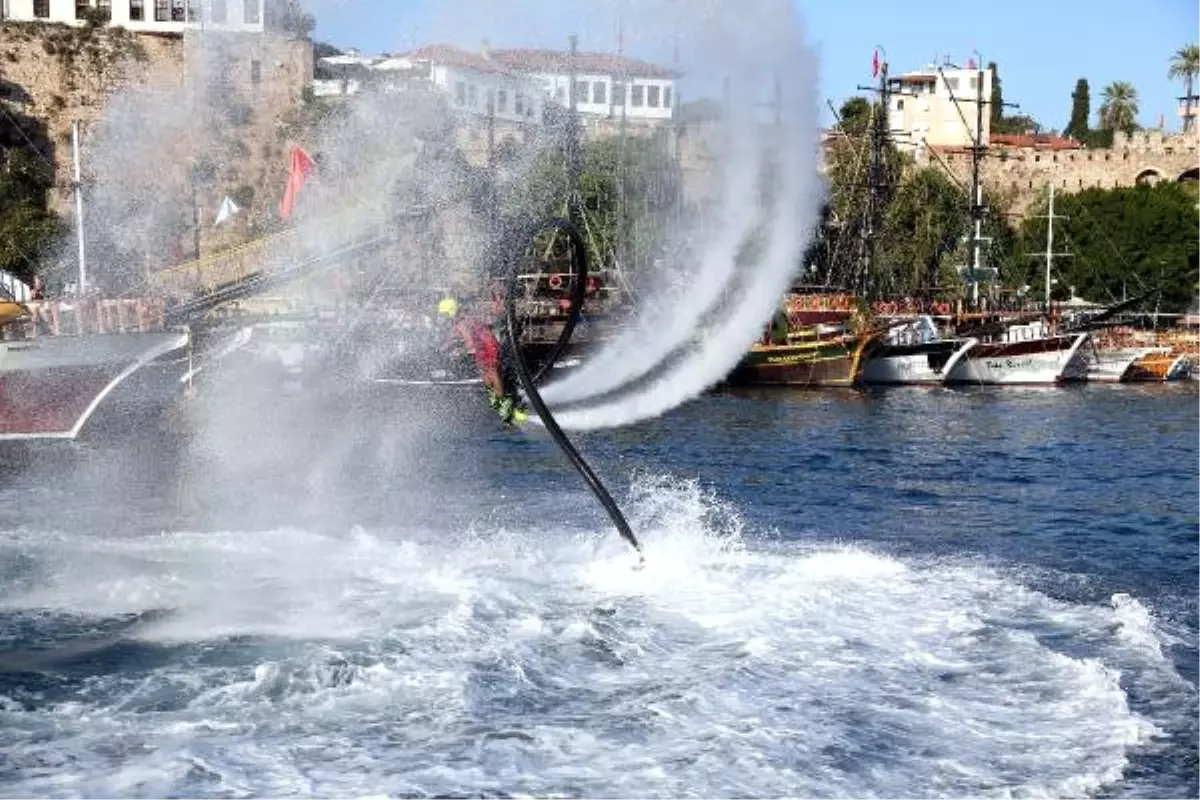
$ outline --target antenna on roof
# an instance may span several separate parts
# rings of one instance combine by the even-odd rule
[[[616,51],[619,56],[623,54],[624,37],[623,32],[623,20],[620,12],[618,9],[616,19]]]

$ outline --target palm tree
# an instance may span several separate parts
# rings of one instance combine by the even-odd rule
[[[1100,129],[1130,133],[1137,128],[1136,118],[1138,113],[1137,91],[1130,82],[1124,81],[1115,81],[1103,89],[1103,101],[1099,109]]]
[[[1193,127],[1195,120],[1192,114],[1193,81],[1200,73],[1200,45],[1193,43],[1182,46],[1171,58],[1169,64],[1168,77],[1172,79],[1182,78],[1185,84],[1185,112],[1183,120],[1183,131],[1189,131]]]

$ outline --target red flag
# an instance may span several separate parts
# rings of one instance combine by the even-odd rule
[[[879,73],[880,67],[880,62],[879,53],[877,49],[873,54],[872,63],[872,76],[877,77]]]
[[[1165,114],[1160,113],[1159,125],[1158,126],[1160,130],[1165,129]]]
[[[283,221],[288,221],[295,207],[299,193],[306,180],[315,168],[315,162],[300,146],[293,146],[291,153],[291,162],[286,189],[280,205],[280,216]]]
[[[976,70],[976,63],[974,59],[969,59],[967,65],[967,69],[972,70]]]

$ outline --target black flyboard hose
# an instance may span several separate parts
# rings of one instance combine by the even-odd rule
[[[538,391],[537,385],[565,350],[580,317],[585,296],[587,277],[587,258],[584,242],[576,227],[567,219],[552,218],[533,225],[514,239],[515,247],[508,255],[505,307],[508,344],[523,391],[549,433],[606,511],[621,536],[642,556],[641,546],[621,511],[605,487],[559,426]],[[568,237],[573,271],[569,314],[557,341],[548,356],[534,373],[526,361],[519,342],[520,332],[516,303],[520,269],[524,252],[534,245],[538,235],[551,230],[560,231]]]

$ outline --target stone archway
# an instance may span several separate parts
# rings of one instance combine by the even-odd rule
[[[1163,174],[1157,167],[1152,166],[1143,168],[1137,173],[1134,183],[1138,186],[1152,186],[1162,180]]]
[[[1180,182],[1200,180],[1200,167],[1193,167],[1180,174],[1177,180]]]

